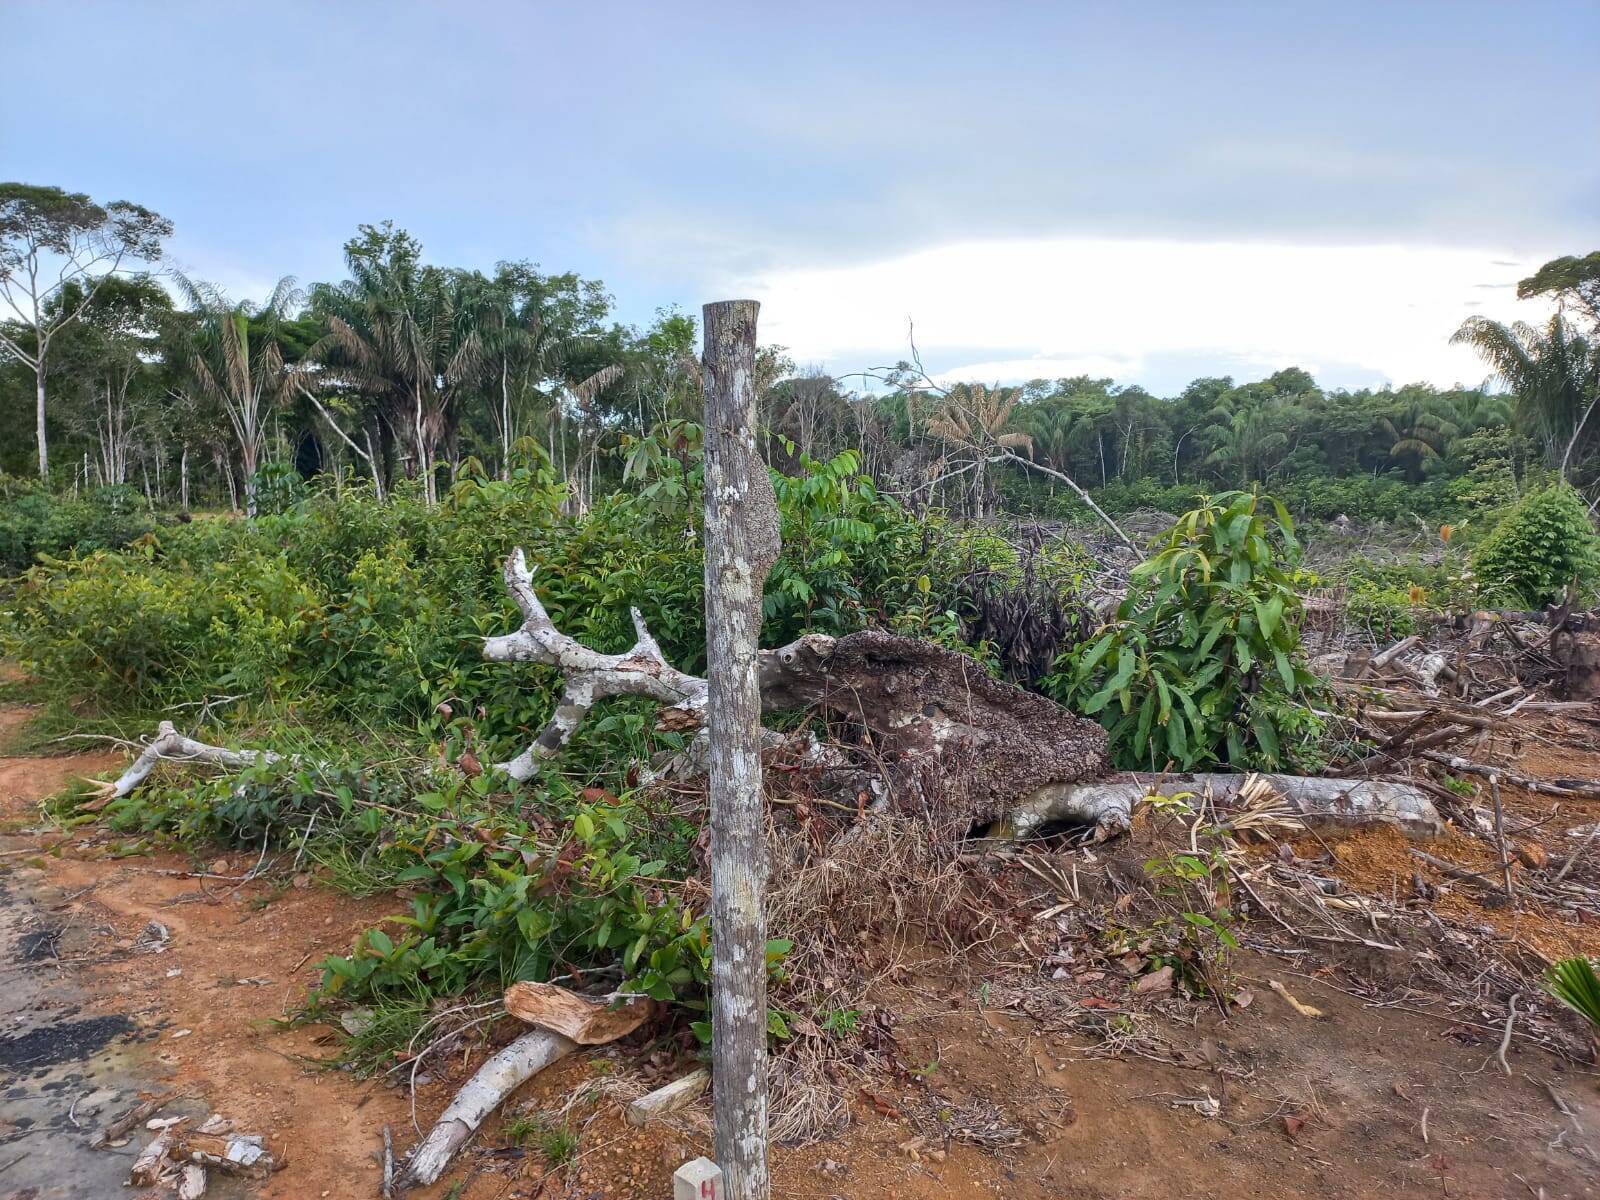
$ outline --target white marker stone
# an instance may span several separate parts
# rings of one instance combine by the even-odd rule
[[[673,1200],[723,1200],[722,1171],[715,1163],[703,1156],[685,1164],[676,1171],[673,1178]]]

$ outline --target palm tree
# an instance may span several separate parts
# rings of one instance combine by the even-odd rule
[[[337,290],[338,310],[328,316],[329,333],[311,352],[327,360],[336,380],[382,399],[392,428],[405,430],[422,479],[426,503],[437,503],[436,461],[440,446],[453,437],[459,422],[461,396],[483,369],[484,345],[472,317],[466,273],[419,266],[413,244],[401,233],[385,255],[359,252],[352,243],[345,256],[353,278]]]
[[[1407,480],[1414,483],[1421,481],[1426,461],[1440,459],[1461,430],[1454,420],[1456,414],[1448,402],[1434,398],[1426,400],[1413,400],[1391,416],[1381,417],[1378,423],[1390,440],[1389,459],[1404,460]]]
[[[1205,433],[1211,449],[1205,461],[1225,475],[1231,469],[1236,481],[1242,488],[1255,480],[1265,480],[1288,447],[1288,439],[1273,421],[1274,413],[1263,403],[1233,409],[1222,407],[1213,410]]]
[[[1499,426],[1511,426],[1513,419],[1512,406],[1504,395],[1481,389],[1458,392],[1451,401],[1452,419],[1462,437],[1487,429]]]
[[[1600,347],[1574,330],[1559,312],[1542,329],[1520,321],[1510,325],[1480,317],[1469,318],[1451,339],[1453,343],[1471,345],[1516,397],[1515,417],[1520,428],[1542,446],[1547,461],[1565,476],[1574,452],[1580,445],[1590,449],[1596,441],[1596,430],[1588,421],[1600,395]]]
[[[599,393],[622,374],[620,366],[607,365],[581,379],[570,379],[570,369],[582,350],[590,347],[595,339],[583,337],[561,337],[539,307],[538,297],[530,297],[519,306],[515,295],[497,281],[470,298],[466,309],[476,328],[482,365],[481,382],[498,389],[498,405],[490,405],[491,418],[501,445],[501,478],[508,477],[511,448],[517,437],[518,420],[513,397],[524,401],[530,392],[545,394],[549,400],[550,455],[555,459],[555,435],[566,405],[585,411]]]
[[[939,411],[928,421],[927,431],[940,441],[972,453],[974,476],[974,515],[981,521],[989,515],[989,501],[985,468],[991,454],[1016,447],[1032,447],[1029,434],[1007,430],[1021,390],[962,383],[949,387]]]
[[[244,480],[246,513],[256,515],[255,478],[264,451],[267,413],[292,383],[278,339],[278,326],[286,319],[297,299],[293,278],[283,277],[263,305],[253,306],[247,302],[230,303],[218,289],[175,272],[174,280],[192,310],[194,319],[186,331],[188,345],[180,353],[196,390],[225,414],[234,436]]]

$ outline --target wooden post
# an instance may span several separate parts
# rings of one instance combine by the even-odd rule
[[[767,868],[761,771],[761,701],[757,671],[764,581],[779,552],[780,532],[773,488],[755,439],[755,360],[758,302],[742,300],[704,306],[705,571],[711,831],[713,968],[712,1016],[715,1147],[727,1200],[768,1200],[770,1189],[767,1166],[766,935],[763,899]]]

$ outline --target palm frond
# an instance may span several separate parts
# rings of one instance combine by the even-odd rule
[[[1552,965],[1543,980],[1546,990],[1560,1002],[1587,1019],[1596,1029],[1600,1031],[1600,979],[1590,961],[1583,957],[1574,957],[1558,961]]]

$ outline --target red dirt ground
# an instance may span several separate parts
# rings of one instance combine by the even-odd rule
[[[1149,1197],[1589,1197],[1600,1193],[1600,1091],[1595,1073],[1516,1042],[1508,1080],[1490,1063],[1501,1013],[1481,1014],[1489,1033],[1401,1008],[1368,1007],[1318,972],[1298,975],[1281,959],[1244,954],[1238,967],[1256,1002],[1224,1019],[1213,1007],[1176,1005],[1166,1033],[1196,1066],[1096,1055],[1086,1040],[1047,1032],[1035,1020],[982,1008],[981,980],[938,976],[904,979],[873,999],[896,1013],[902,1057],[922,1070],[860,1094],[845,1138],[773,1154],[775,1196],[800,1200],[937,1200]],[[258,1193],[283,1200],[376,1195],[381,1127],[391,1125],[401,1150],[414,1140],[405,1091],[314,1065],[335,1049],[331,1030],[274,1025],[302,1000],[323,954],[346,949],[359,929],[402,906],[390,897],[354,901],[312,880],[304,889],[263,881],[240,886],[187,874],[202,867],[169,852],[118,859],[76,837],[51,855],[25,851],[61,838],[24,833],[39,800],[76,775],[107,769],[118,756],[0,759],[1,870],[17,885],[66,897],[62,912],[92,947],[115,958],[154,919],[172,930],[167,951],[67,967],[103,1011],[124,1013],[161,1034],[148,1048],[153,1071],[268,1139],[289,1161]],[[537,1153],[490,1155],[507,1140],[493,1117],[449,1178],[468,1181],[458,1194],[443,1184],[416,1196],[492,1200],[520,1197],[656,1200],[671,1194],[670,1170],[709,1147],[703,1133],[626,1126],[615,1103],[601,1101],[584,1127],[576,1161],[548,1171]],[[997,1152],[917,1140],[916,1117],[993,1101],[1021,1127],[1020,1144]],[[1390,874],[1412,870],[1404,840],[1379,832],[1335,844],[1341,869],[1353,885],[1388,891]],[[539,1077],[506,1107],[550,1107],[626,1063],[598,1054],[575,1057]],[[423,1129],[480,1059],[482,1051],[436,1066],[440,1077],[418,1089],[417,1113]],[[1508,932],[1551,950],[1597,947],[1592,926],[1548,928],[1504,913]],[[1307,1020],[1268,988],[1271,977],[1326,1015]],[[1215,1120],[1174,1102],[1209,1096],[1223,1105]],[[1569,1121],[1553,1103],[1552,1090],[1577,1114]],[[251,864],[233,861],[217,874],[239,874]]]

